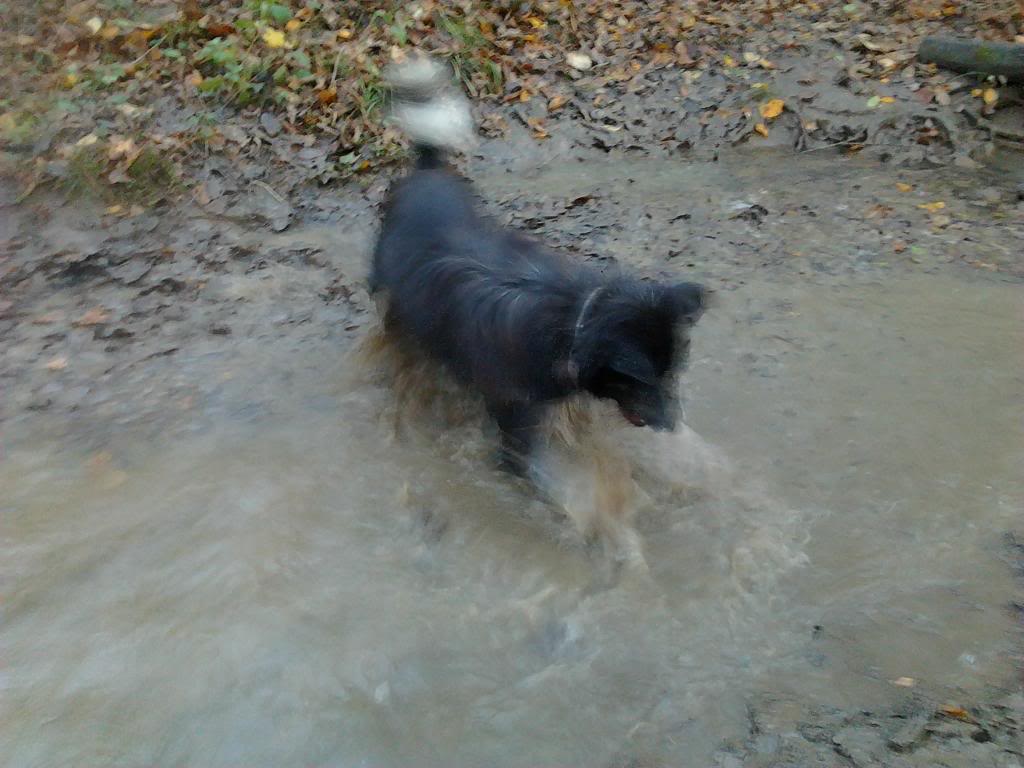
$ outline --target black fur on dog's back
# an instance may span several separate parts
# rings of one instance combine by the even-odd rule
[[[387,325],[402,335],[414,338],[433,357],[442,361],[462,383],[478,389],[488,402],[536,402],[564,397],[573,390],[565,376],[555,376],[558,359],[568,353],[573,315],[579,308],[579,298],[598,284],[596,276],[570,268],[562,259],[515,233],[504,231],[476,215],[469,185],[447,169],[418,170],[397,185],[388,203],[371,275],[371,289],[387,288],[388,300]]]

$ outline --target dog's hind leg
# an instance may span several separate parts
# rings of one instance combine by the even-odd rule
[[[501,443],[499,461],[501,467],[523,478],[528,474],[531,453],[542,416],[541,408],[535,405],[520,402],[506,403],[492,403],[487,404],[488,412],[496,422],[500,432]]]

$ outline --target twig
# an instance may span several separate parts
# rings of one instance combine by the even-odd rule
[[[342,52],[343,51],[339,50],[336,55],[333,65],[332,73],[330,83],[330,88],[334,88],[338,71],[338,69]]]
[[[805,149],[800,153],[806,153],[845,146],[874,147],[874,146],[893,147],[900,146],[896,143],[874,142],[852,140],[845,140],[836,143]]]
[[[149,48],[137,58],[128,64],[127,67],[132,67],[142,62],[146,56],[158,47],[166,38],[166,36],[162,36]]]
[[[287,202],[286,199],[266,183],[260,180],[253,180],[252,184],[263,189],[274,198],[274,199],[283,204]]]

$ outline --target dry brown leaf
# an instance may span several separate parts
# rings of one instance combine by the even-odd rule
[[[777,117],[784,111],[784,100],[776,98],[760,105],[759,110],[762,117],[769,120]]]
[[[317,100],[321,105],[326,106],[334,103],[337,99],[337,89],[332,87],[322,90],[317,93]]]
[[[557,94],[551,98],[548,103],[547,108],[550,113],[562,108],[566,104],[567,98],[561,94]]]
[[[110,318],[110,314],[102,307],[94,307],[86,312],[79,318],[72,323],[73,326],[80,327],[88,327],[104,323]]]
[[[901,253],[906,250],[907,244],[903,241],[896,241],[893,245],[893,251],[896,253]]]
[[[962,720],[969,720],[970,716],[967,710],[960,706],[955,704],[948,703],[941,706],[939,710],[941,713],[954,718]]]

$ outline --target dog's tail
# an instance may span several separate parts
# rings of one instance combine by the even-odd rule
[[[415,55],[391,66],[386,76],[392,92],[392,117],[412,143],[417,154],[417,166],[423,168],[441,166],[448,151],[466,151],[473,145],[475,136],[469,104],[461,92],[453,85],[450,70],[438,62],[423,55]]]

